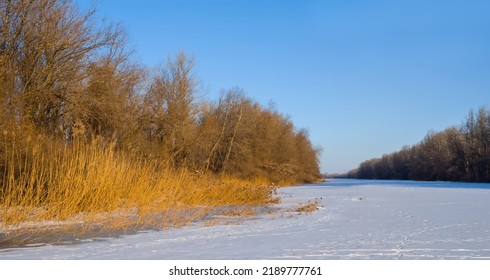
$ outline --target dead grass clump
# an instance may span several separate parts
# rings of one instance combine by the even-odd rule
[[[321,204],[321,200],[317,198],[318,199],[315,199],[299,205],[300,206],[296,208],[291,212],[306,213],[311,213],[318,210]]]

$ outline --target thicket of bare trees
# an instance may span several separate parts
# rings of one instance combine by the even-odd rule
[[[481,182],[490,182],[490,110],[482,108],[476,113],[471,111],[462,126],[449,128],[441,132],[431,132],[419,143],[410,147],[405,147],[400,151],[385,155],[380,158],[373,159],[363,162],[358,169],[349,172],[348,176],[365,179],[385,179],[458,181]]]
[[[296,129],[289,120],[273,109],[265,108],[247,97],[241,89],[225,90],[217,102],[199,99],[199,82],[193,68],[194,60],[183,53],[169,59],[154,72],[132,62],[130,54],[125,48],[125,32],[115,24],[101,28],[93,16],[94,12],[81,13],[70,0],[0,0],[0,130],[3,134],[0,156],[9,148],[6,144],[14,137],[25,138],[40,134],[46,139],[64,142],[68,146],[77,138],[91,139],[95,137],[115,142],[119,151],[145,158],[156,158],[164,165],[249,179],[261,178],[274,182],[311,182],[319,178],[318,150],[313,147],[306,131]],[[2,170],[11,167],[1,166]]]
[[[264,108],[244,95],[243,91],[239,89],[233,89],[223,92],[217,103],[207,104],[199,119],[199,129],[204,136],[200,149],[204,154],[195,162],[197,166],[203,163],[206,169],[218,173],[226,172],[250,179],[255,177],[268,178],[274,182],[313,182],[319,178],[318,157],[319,150],[313,148],[306,131],[302,130],[297,131],[290,121],[272,108]]]

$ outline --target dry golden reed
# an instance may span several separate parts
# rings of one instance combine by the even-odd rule
[[[113,143],[100,138],[89,140],[75,140],[71,143],[42,137],[20,137],[7,133],[2,141],[4,145],[1,157],[0,192],[0,221],[4,228],[14,228],[44,221],[85,222],[102,223],[110,228],[125,228],[140,224],[151,224],[164,227],[170,225],[182,225],[208,214],[211,206],[234,205],[260,205],[274,202],[271,187],[229,178],[219,178],[211,174],[198,174],[182,168],[177,170],[160,164],[155,160],[142,158],[134,154],[118,151]]]

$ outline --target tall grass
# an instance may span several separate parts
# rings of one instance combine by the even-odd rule
[[[255,205],[272,203],[271,191],[269,187],[230,178],[219,179],[211,174],[199,174],[183,169],[176,170],[161,164],[158,160],[145,158],[126,151],[119,151],[113,142],[98,138],[90,140],[75,140],[69,143],[58,139],[49,139],[44,136],[18,136],[13,132],[3,131],[0,164],[0,222],[5,226],[13,226],[29,222],[79,220],[97,222],[103,221],[117,227],[146,223],[156,223],[164,226],[186,222],[206,213],[210,206],[233,205]]]

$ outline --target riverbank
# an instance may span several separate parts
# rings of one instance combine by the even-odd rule
[[[277,189],[281,200],[276,211],[242,219],[240,223],[227,223],[223,220],[210,226],[200,223],[178,228],[173,228],[163,231],[152,231],[106,239],[100,242],[89,241],[69,246],[44,246],[31,248],[0,250],[0,259],[234,259],[426,259],[490,259],[490,203],[490,185],[485,188],[481,185],[439,182],[419,184],[414,182],[388,181],[333,180],[320,184]],[[314,200],[318,201],[316,212],[303,213],[287,210],[296,208],[299,204]]]

